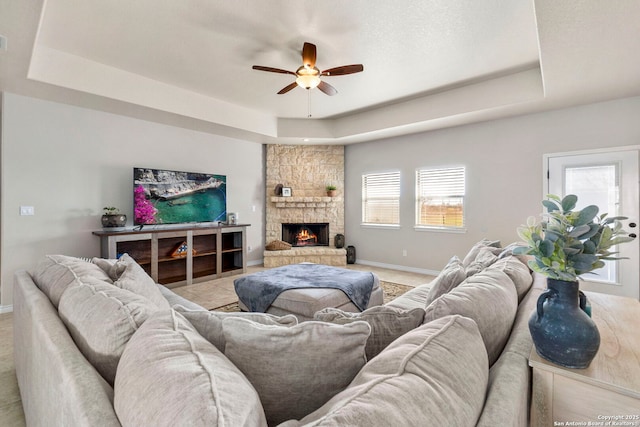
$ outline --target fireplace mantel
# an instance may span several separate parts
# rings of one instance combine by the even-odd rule
[[[276,208],[289,208],[312,207],[322,207],[331,206],[339,202],[343,202],[341,197],[316,196],[294,197],[296,196],[288,197],[272,196],[270,200],[274,203]]]

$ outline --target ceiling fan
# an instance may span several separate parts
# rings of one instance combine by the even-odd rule
[[[276,68],[255,65],[251,68],[255,70],[295,75],[296,80],[279,91],[278,94],[284,94],[299,86],[306,89],[311,89],[316,87],[324,93],[330,96],[336,95],[337,91],[333,86],[321,80],[321,77],[328,76],[334,76],[351,74],[363,71],[363,64],[356,64],[336,67],[321,71],[315,66],[316,60],[316,46],[311,43],[305,42],[302,51],[302,57],[303,65],[298,68],[295,72]]]

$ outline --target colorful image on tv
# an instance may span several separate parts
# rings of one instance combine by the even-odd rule
[[[142,168],[134,168],[134,221],[135,225],[160,224],[170,224],[226,221],[226,176],[221,175]]]

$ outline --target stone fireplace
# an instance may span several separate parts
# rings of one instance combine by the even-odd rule
[[[334,239],[336,234],[344,234],[344,146],[272,145],[266,145],[266,221],[265,240],[267,244],[275,240],[287,241],[295,246],[291,249],[279,251],[264,251],[264,267],[274,267],[303,262],[312,262],[338,266],[346,265],[346,250],[334,248]],[[303,224],[308,228],[307,233],[315,234],[315,242],[313,237],[303,236],[302,242],[290,241],[291,237],[285,231],[284,224]],[[286,197],[275,195],[275,189],[278,184],[291,189],[291,196]],[[326,185],[336,185],[338,195],[333,197],[326,196]],[[319,224],[326,225],[326,230],[315,229]]]

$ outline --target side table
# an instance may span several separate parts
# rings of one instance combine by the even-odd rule
[[[640,302],[634,299],[589,292],[585,292],[592,306],[593,318],[597,325],[601,336],[601,344],[596,356],[587,369],[568,369],[544,360],[536,353],[535,348],[531,352],[529,364],[533,369],[532,379],[531,426],[570,426],[574,425],[605,426],[640,426]]]

